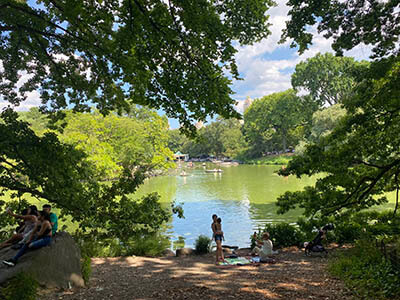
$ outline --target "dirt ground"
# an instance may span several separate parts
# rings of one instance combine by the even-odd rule
[[[351,294],[346,290],[341,282],[329,276],[326,270],[327,259],[317,254],[311,257],[306,257],[303,252],[295,248],[281,250],[277,257],[275,264],[266,264],[239,266],[215,266],[214,261],[214,255],[207,255],[184,257],[152,258],[142,257],[98,258],[92,260],[92,276],[88,287],[75,290],[59,291],[43,294],[38,298],[46,300],[54,299],[77,300],[84,300],[95,299],[99,300],[120,299],[240,299],[336,299],[352,299]]]

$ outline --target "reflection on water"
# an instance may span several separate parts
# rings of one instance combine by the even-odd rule
[[[256,230],[271,222],[295,222],[301,214],[301,210],[295,210],[283,215],[277,215],[275,203],[278,196],[287,191],[294,191],[303,189],[307,185],[312,185],[316,180],[312,178],[306,178],[298,179],[292,176],[284,178],[275,174],[280,166],[257,166],[243,165],[227,167],[221,167],[223,173],[207,173],[199,163],[195,168],[183,168],[188,176],[180,176],[182,169],[177,170],[173,175],[151,178],[138,191],[139,195],[151,192],[158,192],[161,196],[161,202],[167,206],[173,201],[183,204],[185,219],[180,219],[174,216],[166,228],[167,234],[171,236],[174,248],[183,246],[192,247],[197,237],[201,234],[211,237],[211,215],[216,214],[222,218],[222,227],[225,234],[225,244],[247,247],[249,243],[249,237]],[[206,169],[214,169],[216,165],[208,164]]]
[[[244,165],[228,167],[221,167],[223,173],[206,173],[201,165],[194,168],[186,168],[185,171],[188,176],[180,176],[182,169],[178,170],[173,175],[153,178],[149,179],[138,191],[138,195],[157,191],[161,196],[161,201],[167,205],[172,201],[182,203],[185,219],[180,219],[174,216],[167,228],[167,232],[171,237],[174,248],[180,245],[193,246],[196,238],[201,234],[211,237],[211,215],[215,213],[222,218],[222,224],[226,239],[225,243],[243,247],[248,245],[250,235],[256,230],[269,222],[285,221],[292,222],[296,220],[300,213],[298,210],[285,215],[277,215],[275,203],[277,197],[288,190],[294,191],[302,188],[307,184],[313,184],[313,180],[308,178],[300,180],[293,177],[282,178],[274,173],[280,166],[252,166]],[[209,164],[206,169],[213,169],[215,165]]]

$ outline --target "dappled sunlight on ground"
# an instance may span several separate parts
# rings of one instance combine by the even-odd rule
[[[92,261],[93,273],[89,287],[67,292],[57,292],[45,295],[43,300],[58,299],[72,300],[95,299],[222,299],[317,299],[352,299],[340,282],[328,276],[325,270],[327,259],[320,257],[305,257],[303,253],[295,248],[283,251],[278,255],[276,264],[267,264],[236,266],[215,266],[213,254],[200,256],[163,258],[133,257],[109,258],[97,258]]]

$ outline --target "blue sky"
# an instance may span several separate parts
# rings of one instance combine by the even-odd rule
[[[243,103],[246,97],[257,98],[276,92],[283,91],[291,87],[290,78],[297,63],[308,58],[312,57],[318,53],[333,52],[331,49],[331,41],[324,38],[319,34],[315,34],[312,47],[302,55],[298,56],[297,50],[289,47],[290,41],[283,44],[278,44],[282,31],[285,26],[285,22],[288,18],[287,14],[288,8],[285,4],[287,0],[277,0],[278,5],[269,11],[270,18],[269,21],[272,25],[270,29],[272,33],[269,37],[251,46],[238,47],[238,52],[236,58],[240,74],[243,80],[233,82],[232,88],[235,93],[232,97],[238,101],[237,110],[242,113]],[[370,47],[361,45],[345,53],[345,55],[354,57],[358,60],[364,59],[368,59],[370,53]],[[22,110],[27,110],[32,107],[40,105],[39,93],[32,92],[28,95],[28,99],[17,109]],[[178,128],[179,124],[177,120],[169,119],[171,128]],[[21,82],[29,78],[29,74],[21,74]],[[0,100],[0,108],[7,104]]]

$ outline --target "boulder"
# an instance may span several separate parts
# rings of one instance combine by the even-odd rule
[[[195,250],[191,248],[180,248],[176,250],[176,255],[177,257],[184,256],[194,255],[195,254]]]
[[[175,253],[170,249],[166,249],[162,252],[162,256],[167,257],[174,257],[175,255]]]
[[[31,275],[41,285],[50,288],[70,288],[74,286],[84,287],[84,281],[81,272],[81,259],[80,250],[71,236],[65,232],[59,232],[53,240],[51,245],[35,250],[29,251],[22,256],[15,267],[8,267],[0,262],[0,285],[13,277],[20,272],[24,272]],[[0,261],[12,258],[16,254],[18,250],[14,250],[9,247],[0,250]]]

